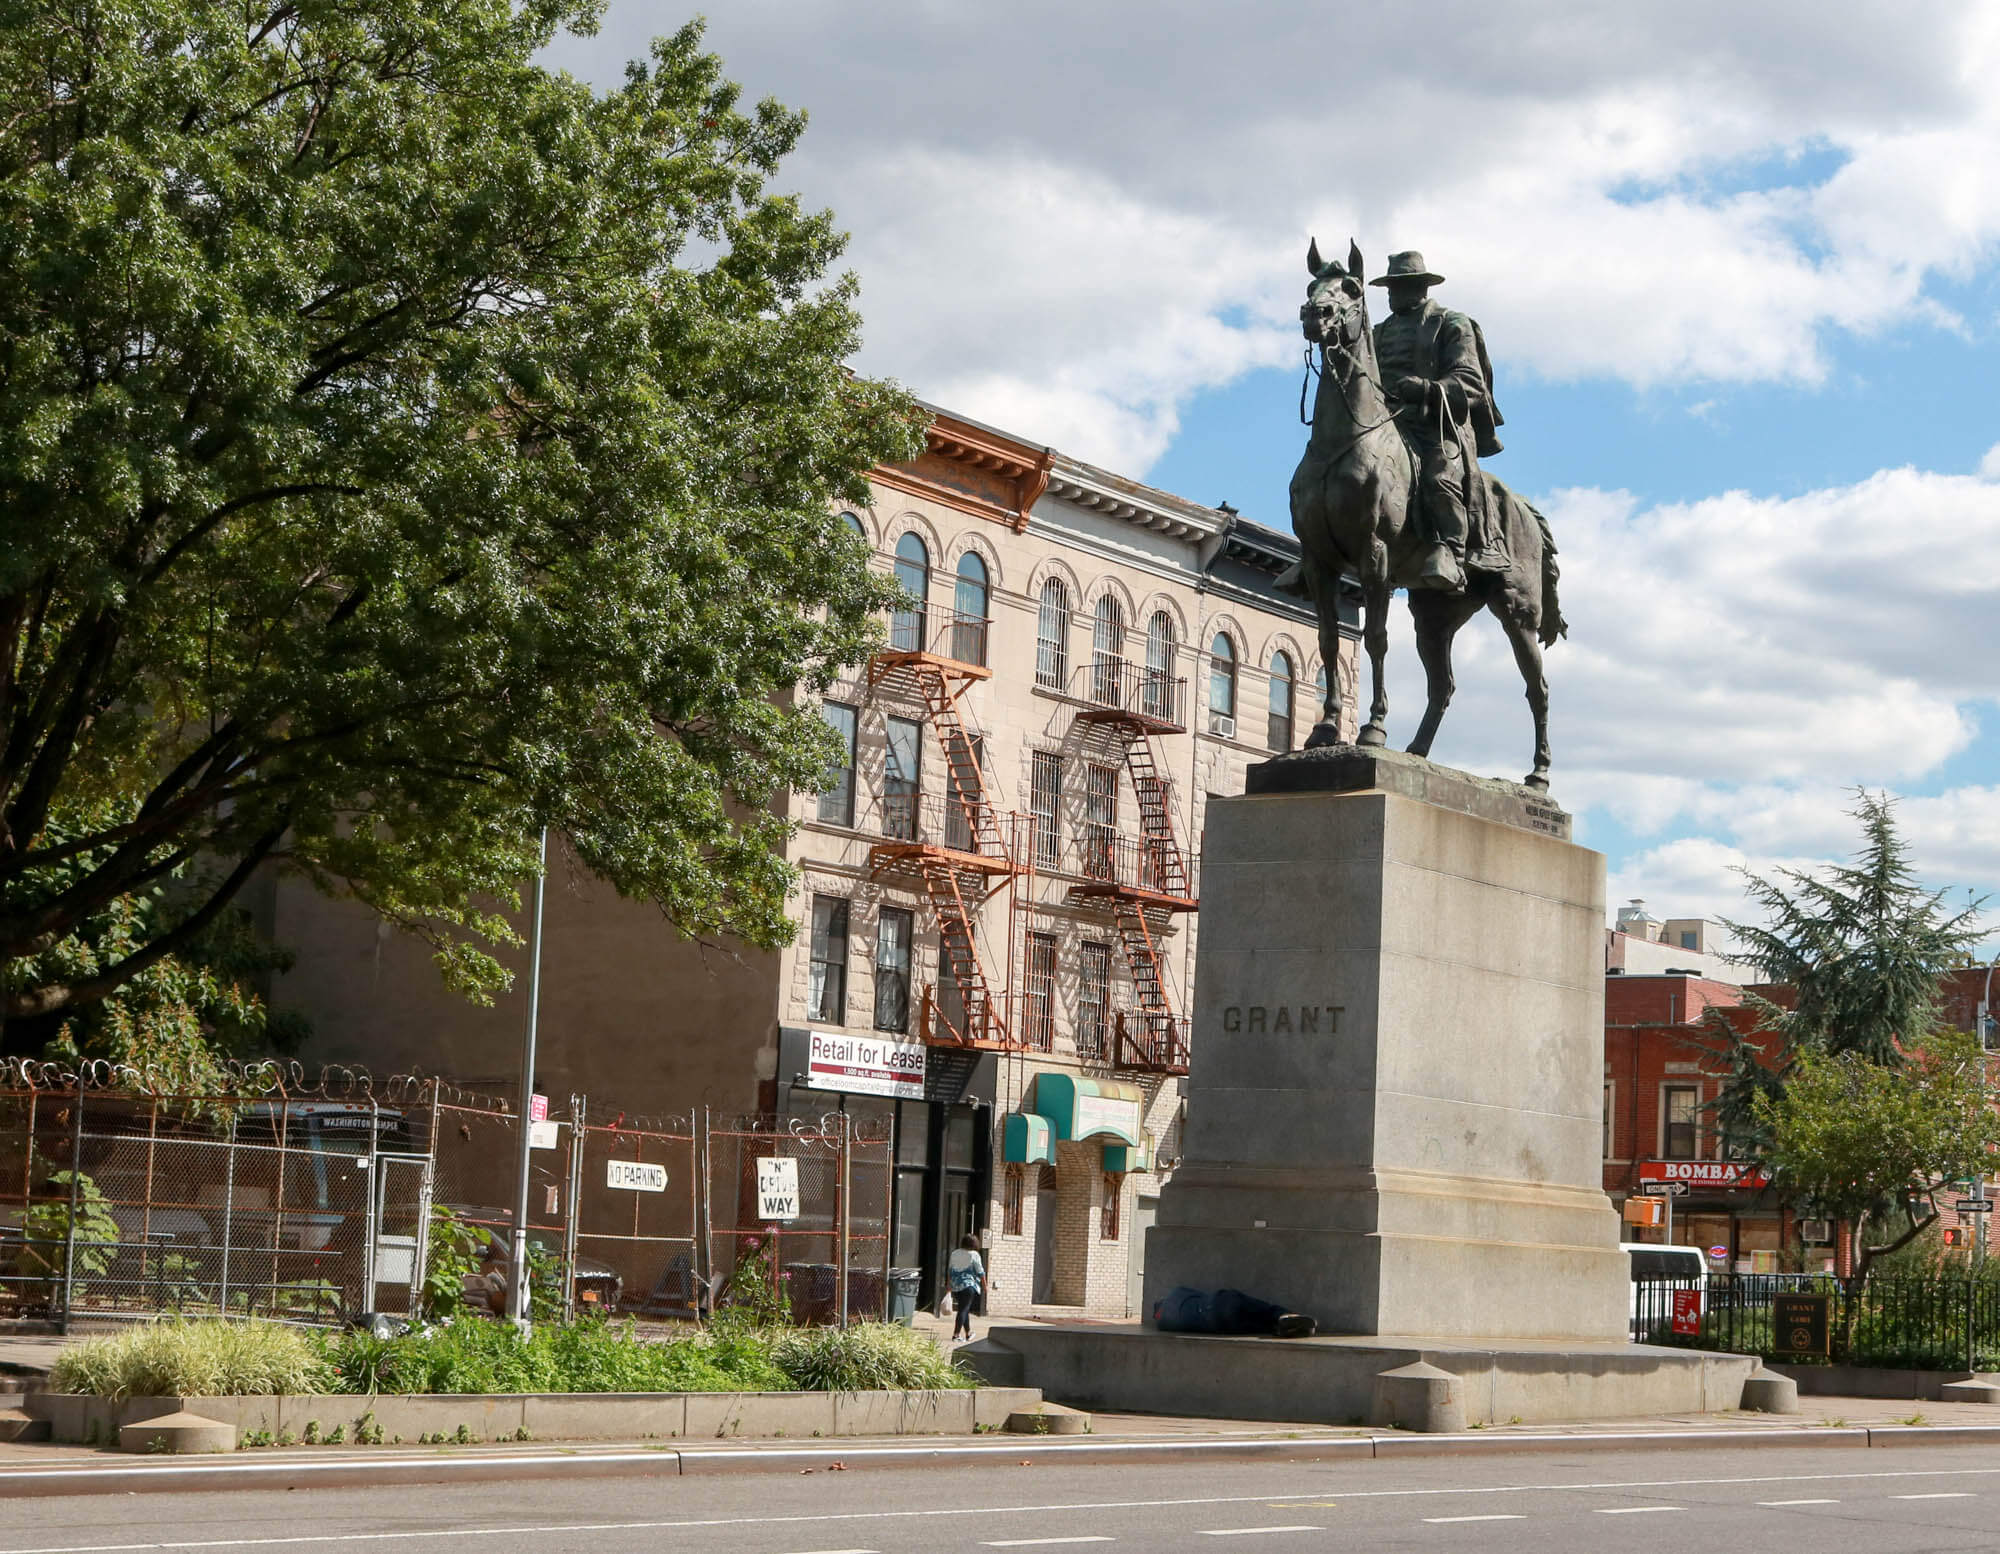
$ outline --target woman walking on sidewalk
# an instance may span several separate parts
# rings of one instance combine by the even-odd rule
[[[948,1259],[948,1280],[955,1313],[952,1342],[972,1338],[971,1317],[985,1290],[986,1276],[976,1235],[966,1234]]]

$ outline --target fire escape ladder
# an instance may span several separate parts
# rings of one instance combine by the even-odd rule
[[[931,664],[915,667],[913,674],[928,706],[948,772],[948,794],[956,801],[970,842],[969,850],[986,856],[1007,857],[1008,849],[984,786],[984,774],[975,755],[973,739],[959,708],[957,690],[945,671]]]
[[[952,1033],[966,1045],[1005,1041],[1005,1031],[993,1007],[989,986],[976,941],[973,919],[955,869],[942,859],[924,858],[919,867],[938,922],[941,957],[949,967],[964,1013],[964,1029]]]
[[[1158,948],[1142,908],[1135,902],[1120,898],[1113,900],[1114,915],[1123,951],[1133,980],[1140,1030],[1136,1036],[1121,1023],[1119,1060],[1124,1066],[1171,1071],[1185,1071],[1185,1051],[1167,993]]]
[[[1125,758],[1140,811],[1147,863],[1152,875],[1149,886],[1164,895],[1185,898],[1191,895],[1186,858],[1175,836],[1166,779],[1161,775],[1148,733],[1134,729],[1127,741]]]

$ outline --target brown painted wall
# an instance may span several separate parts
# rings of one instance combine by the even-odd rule
[[[538,1072],[543,1090],[560,1106],[573,1090],[589,1094],[593,1116],[685,1111],[707,1105],[727,1114],[755,1108],[758,1049],[775,1043],[777,956],[763,952],[703,952],[678,936],[653,908],[631,903],[565,856],[552,856],[546,904]],[[445,988],[426,947],[354,903],[329,899],[301,881],[284,880],[276,886],[272,925],[277,941],[301,951],[296,968],[274,980],[274,1003],[304,1013],[315,1026],[302,1061],[361,1063],[377,1074],[422,1070],[498,1093],[512,1094],[525,1018],[527,985],[525,948],[502,957],[516,972],[514,988],[489,1007],[475,1006]],[[526,914],[515,919],[525,938]]]

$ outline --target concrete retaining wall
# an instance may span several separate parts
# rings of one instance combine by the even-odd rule
[[[1941,1388],[1948,1383],[1972,1379],[1975,1373],[1964,1370],[1912,1370],[1846,1365],[1815,1366],[1772,1363],[1767,1368],[1793,1378],[1802,1396],[1836,1396],[1894,1400],[1941,1401]]]
[[[1628,1345],[1486,1345],[1343,1338],[1296,1340],[1179,1335],[1138,1328],[1037,1326],[994,1326],[986,1343],[961,1349],[960,1360],[983,1376],[1007,1371],[1058,1402],[1102,1410],[1168,1413],[1214,1418],[1353,1425],[1368,1421],[1378,1374],[1421,1361],[1463,1378],[1468,1423],[1553,1422],[1734,1409],[1758,1361],[1750,1357]]]
[[[113,1441],[120,1426],[183,1410],[251,1431],[304,1439],[308,1425],[316,1423],[323,1438],[339,1427],[348,1443],[357,1443],[366,1425],[380,1429],[382,1444],[412,1444],[427,1436],[455,1437],[461,1425],[474,1440],[621,1440],[729,1438],[826,1438],[850,1436],[973,1434],[976,1429],[998,1429],[1010,1412],[1040,1405],[1041,1393],[1035,1388],[984,1387],[974,1390],[837,1393],[592,1394],[206,1397],[138,1398],[121,1401],[53,1393],[32,1394],[25,1403],[32,1416],[49,1420],[54,1440],[93,1443]]]

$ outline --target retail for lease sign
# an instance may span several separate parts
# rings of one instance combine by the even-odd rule
[[[1640,1161],[1639,1176],[1641,1182],[1683,1183],[1695,1189],[1754,1190],[1767,1186],[1771,1179],[1769,1171],[1748,1163],[1724,1161]]]
[[[922,1044],[874,1036],[813,1032],[809,1033],[807,1076],[811,1088],[917,1100],[924,1098],[926,1050]]]

